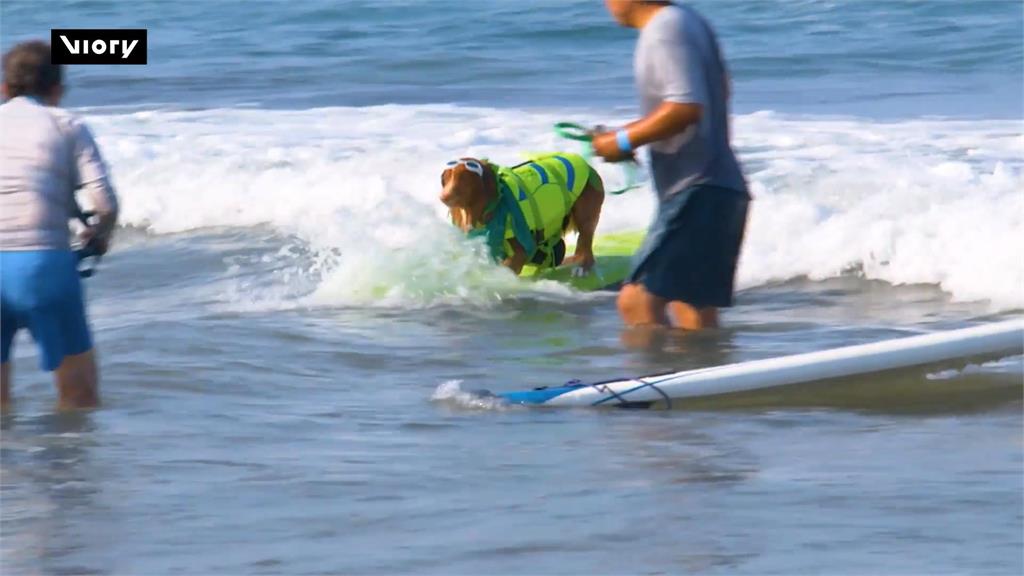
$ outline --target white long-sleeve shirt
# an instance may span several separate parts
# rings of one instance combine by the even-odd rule
[[[108,215],[111,222],[117,217],[118,201],[99,150],[89,129],[71,113],[60,108],[48,107],[29,97],[16,97],[0,106],[0,250],[8,251],[70,248],[69,220],[76,216],[75,192],[84,194],[92,211],[101,216]]]

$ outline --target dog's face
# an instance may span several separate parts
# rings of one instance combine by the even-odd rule
[[[473,158],[463,158],[448,162],[446,168],[441,174],[442,191],[439,199],[450,208],[465,208],[470,206],[474,198],[478,198],[485,193],[484,178],[484,166],[482,162]]]

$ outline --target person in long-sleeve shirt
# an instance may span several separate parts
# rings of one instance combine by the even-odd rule
[[[40,367],[55,374],[60,408],[83,408],[98,405],[98,372],[86,315],[77,258],[71,248],[72,239],[69,223],[81,214],[76,192],[95,216],[78,238],[99,254],[105,253],[117,220],[118,200],[96,142],[86,124],[69,112],[57,107],[63,95],[61,66],[51,64],[50,46],[38,40],[14,46],[3,58],[3,95],[6,101],[0,106],[0,324],[2,335],[2,406],[10,405],[11,366],[10,353],[16,331],[27,327],[40,350]]]

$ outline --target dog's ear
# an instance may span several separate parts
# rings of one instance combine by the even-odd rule
[[[496,175],[491,165],[488,161],[484,160],[480,162],[483,168],[483,178],[482,176],[484,190],[488,195],[492,196],[496,194],[497,182]]]
[[[467,227],[468,215],[465,209],[461,208],[451,208],[449,212],[450,217],[453,224],[460,229],[465,230]]]

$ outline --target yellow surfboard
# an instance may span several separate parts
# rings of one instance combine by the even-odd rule
[[[640,246],[645,236],[645,232],[623,232],[598,236],[595,240],[594,247],[596,264],[590,274],[580,277],[573,276],[573,267],[565,266],[539,271],[536,266],[529,265],[524,268],[520,276],[524,278],[551,280],[565,283],[581,291],[592,291],[614,287],[623,281],[630,271],[633,255]],[[567,243],[567,255],[572,255],[575,245]]]

